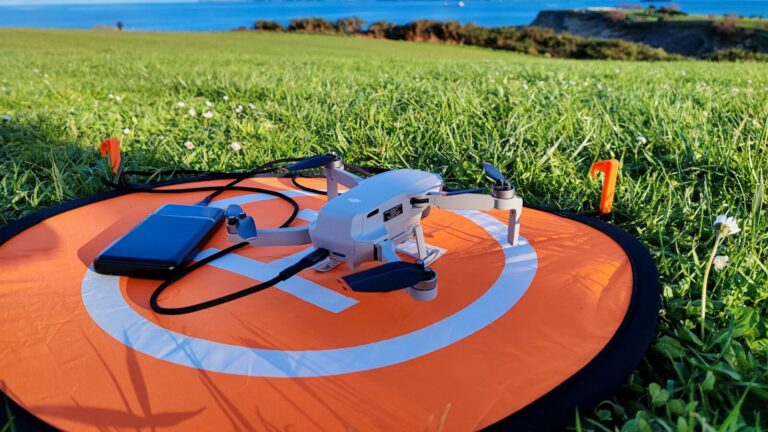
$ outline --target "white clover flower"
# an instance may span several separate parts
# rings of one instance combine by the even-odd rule
[[[229,99],[230,98],[226,95],[225,95],[221,98],[225,101],[228,101]]]
[[[647,144],[648,141],[647,138],[641,135],[636,137],[636,140],[638,144],[643,145]]]
[[[41,71],[37,68],[33,68],[33,72],[37,74],[41,73],[39,72]]]
[[[131,133],[131,129],[127,128],[123,128],[125,129],[122,129],[122,133],[123,135],[127,135]]]
[[[12,116],[8,114],[6,114],[2,116],[2,120],[5,122],[10,122],[12,120]]]
[[[190,141],[186,141],[183,145],[185,145],[183,146],[189,150],[191,150],[195,148],[195,144]]]
[[[203,113],[203,117],[207,118],[208,119],[212,118],[214,116],[213,112],[209,111],[205,111],[207,112]]]
[[[242,147],[241,143],[237,142],[233,142],[230,144],[230,148],[234,151],[236,152],[241,150],[242,148]]]
[[[112,94],[108,94],[108,99],[113,100],[114,100],[115,96]]]
[[[192,108],[188,110],[188,114],[193,117],[195,117],[197,115],[197,111],[196,113],[195,109]]]
[[[121,96],[116,95],[115,97],[114,95],[114,99],[116,103],[117,102],[120,103],[122,99]]]
[[[257,109],[256,108],[256,105],[252,103],[248,103],[248,107],[253,110]]]
[[[238,105],[235,110],[235,112],[239,114],[243,112],[243,108],[242,105]]]
[[[736,219],[732,217],[724,215],[719,215],[714,222],[713,226],[719,230],[719,234],[725,237],[736,234],[741,231]]]
[[[727,265],[729,261],[729,257],[724,255],[718,255],[714,257],[713,263],[715,270],[719,271],[724,269]]]
[[[212,107],[213,105],[210,101],[206,101],[205,104],[208,107]]]
[[[181,101],[179,102],[177,102],[176,106],[179,108],[184,108],[186,106],[185,102]]]

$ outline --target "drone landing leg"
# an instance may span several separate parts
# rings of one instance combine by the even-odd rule
[[[518,244],[521,221],[523,206],[522,200],[518,198],[514,198],[509,212],[508,231],[507,240],[510,245],[515,246]]]
[[[330,165],[325,167],[324,171],[327,181],[327,194],[328,200],[338,197],[338,185],[341,184],[349,188],[355,187],[363,179],[345,170],[344,169],[340,161],[333,161]]]
[[[416,243],[418,254],[419,260],[424,260],[427,256],[427,252],[425,244],[424,236],[423,231],[421,225],[416,225],[414,232],[416,239]]]
[[[333,179],[332,177],[328,177],[327,182],[327,189],[326,187],[327,195],[327,199],[330,200],[336,198],[338,195],[338,182]]]

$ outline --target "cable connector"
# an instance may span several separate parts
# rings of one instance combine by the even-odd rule
[[[313,266],[320,262],[329,256],[329,251],[322,248],[320,248],[313,251],[299,260],[298,262],[280,272],[278,276],[279,280],[285,280],[308,268]]]

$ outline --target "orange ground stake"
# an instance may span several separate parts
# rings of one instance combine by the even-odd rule
[[[590,176],[595,177],[599,171],[604,173],[603,185],[599,209],[599,214],[607,214],[612,211],[612,207],[619,168],[619,161],[615,159],[611,159],[609,160],[604,160],[593,163],[590,169]]]
[[[121,161],[120,143],[119,139],[114,137],[110,137],[102,142],[100,145],[100,150],[102,157],[109,157],[111,167],[114,174],[118,172]]]

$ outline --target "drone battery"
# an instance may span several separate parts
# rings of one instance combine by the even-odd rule
[[[130,231],[114,242],[98,255],[94,262],[94,270],[100,274],[129,276],[143,278],[166,279],[197,253],[201,244],[210,236],[224,217],[224,211],[218,208],[189,205],[168,204],[163,206],[146,218]]]

